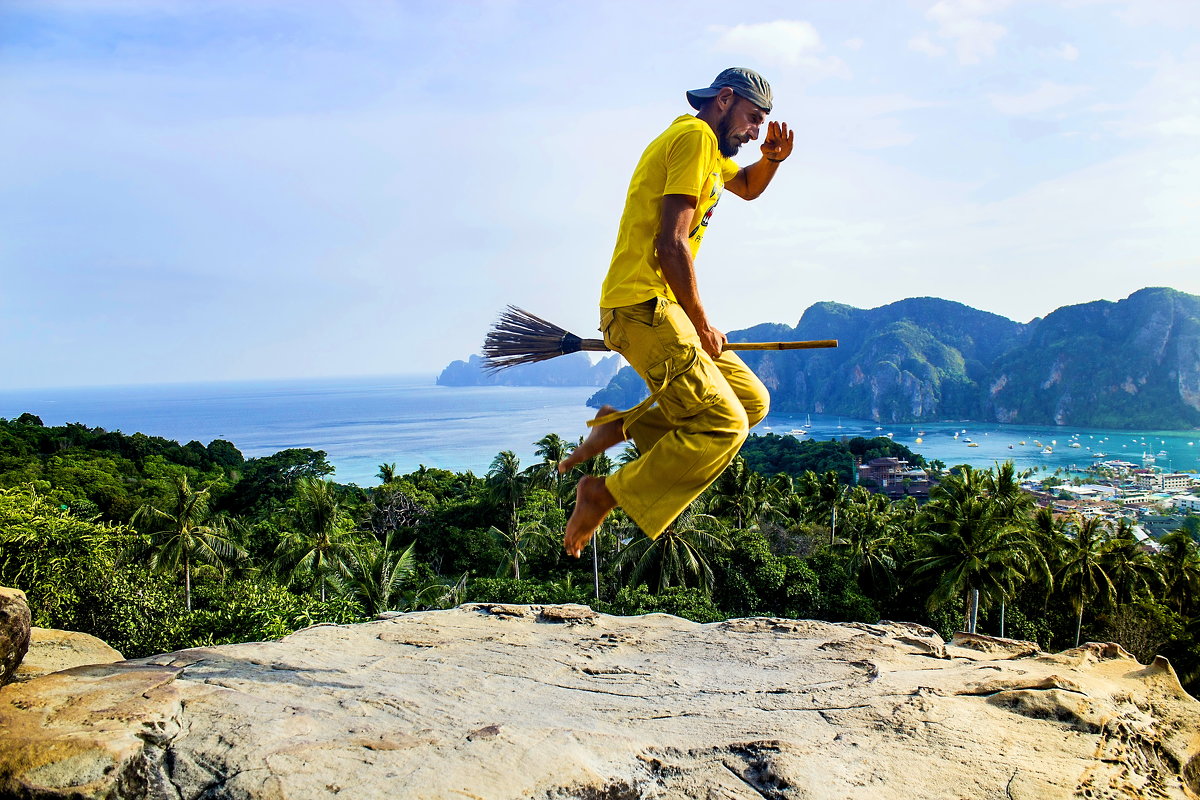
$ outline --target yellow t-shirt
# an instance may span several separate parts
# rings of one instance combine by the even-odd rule
[[[662,196],[670,194],[690,195],[698,198],[688,242],[694,259],[726,180],[735,176],[739,169],[737,164],[720,153],[717,138],[709,124],[691,115],[682,115],[646,148],[632,176],[612,261],[602,287],[600,307],[611,308],[637,304],[656,297],[676,300],[662,273],[654,243],[661,224]]]

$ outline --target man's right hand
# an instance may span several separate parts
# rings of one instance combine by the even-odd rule
[[[710,326],[697,331],[701,342],[701,346],[707,354],[715,360],[720,356],[724,349],[727,339],[724,333]]]

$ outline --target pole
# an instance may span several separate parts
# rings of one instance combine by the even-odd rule
[[[599,531],[597,531],[592,540],[593,569],[594,575],[594,593],[596,601],[600,599],[600,589],[598,569],[598,549]]]

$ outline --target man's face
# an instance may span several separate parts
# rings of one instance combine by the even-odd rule
[[[721,153],[728,158],[735,156],[742,145],[750,141],[757,140],[760,126],[765,122],[766,116],[762,109],[751,102],[734,94],[717,126],[716,131]]]

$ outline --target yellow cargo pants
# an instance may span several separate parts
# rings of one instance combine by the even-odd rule
[[[764,419],[769,409],[769,392],[737,355],[727,351],[714,361],[704,350],[690,320],[679,304],[660,298],[632,306],[601,310],[601,327],[606,345],[622,355],[647,383],[652,395],[637,407],[618,414],[627,437],[635,442],[642,456],[607,477],[606,485],[618,504],[650,538],[657,538],[677,516],[718,477],[734,458],[748,434],[749,429]]]

